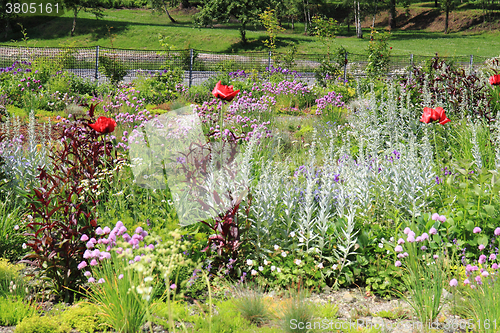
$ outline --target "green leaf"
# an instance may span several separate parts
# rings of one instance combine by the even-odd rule
[[[494,215],[495,211],[495,207],[491,205],[484,205],[483,207],[486,212],[490,215]]]

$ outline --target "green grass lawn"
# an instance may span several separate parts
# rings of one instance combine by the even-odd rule
[[[237,24],[228,24],[220,27],[199,29],[193,27],[191,16],[180,11],[172,15],[180,22],[173,25],[165,15],[153,15],[149,9],[110,9],[104,11],[105,16],[98,20],[92,14],[83,12],[79,14],[75,36],[70,36],[72,21],[71,13],[68,12],[61,16],[39,24],[32,18],[23,22],[29,39],[27,46],[49,47],[72,46],[78,47],[97,46],[136,49],[161,50],[158,40],[158,33],[168,36],[167,42],[175,49],[191,48],[208,51],[229,53],[247,51],[260,51],[265,50],[263,42],[267,37],[264,28],[254,28],[246,33],[250,43],[245,45],[241,44]],[[500,31],[474,33],[459,32],[446,35],[439,32],[428,32],[420,30],[398,31],[392,33],[389,42],[393,55],[407,55],[412,53],[416,55],[432,56],[437,52],[443,56],[473,55],[483,57],[491,57],[500,55]],[[291,42],[298,44],[298,53],[312,53],[321,54],[326,52],[325,47],[313,37],[304,35],[304,24],[296,24],[294,30],[288,29],[285,33],[278,35],[277,50],[283,52]],[[364,30],[364,39],[359,39],[354,36],[354,27],[347,33],[347,28],[343,26],[333,44],[334,48],[344,46],[350,53],[365,54],[369,41],[369,29]],[[9,36],[7,41],[0,42],[5,45],[25,45],[21,40],[22,34],[18,31]],[[285,29],[290,27],[285,21]]]

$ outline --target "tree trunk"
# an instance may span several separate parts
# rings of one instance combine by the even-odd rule
[[[292,16],[291,21],[291,27],[293,33],[294,27],[294,19]]]
[[[71,33],[71,34],[69,35],[74,36],[74,32],[76,27],[76,18],[77,20],[78,9],[75,7],[73,11],[74,11],[74,15],[72,28]]]
[[[244,22],[243,21],[240,27],[240,32],[241,40],[243,44],[247,44],[246,33],[246,23]]]
[[[177,23],[177,21],[172,17],[171,16],[167,8],[167,6],[165,2],[166,1],[162,1],[164,9],[168,17],[172,23]]]
[[[375,9],[372,22],[372,29],[376,28],[375,27],[375,22],[378,6],[378,0],[376,2]]]
[[[389,26],[391,30],[396,29],[396,0],[390,0],[390,4],[389,19]]]
[[[445,15],[445,26],[444,33],[447,34],[448,34],[448,26],[449,14],[449,10],[450,9],[446,8]]]
[[[357,38],[363,38],[362,28],[361,27],[360,10],[360,4],[358,0],[357,5],[357,20],[356,25],[357,23]]]
[[[436,8],[440,5],[438,5],[438,0],[435,0],[435,6]]]
[[[304,32],[307,33],[307,25],[308,27],[307,21],[308,23],[307,16],[306,5],[304,1],[305,0],[303,0],[304,12],[304,24],[305,22]]]

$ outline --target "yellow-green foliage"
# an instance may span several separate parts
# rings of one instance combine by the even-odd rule
[[[306,126],[300,127],[302,128],[293,135],[297,138],[301,138],[299,137],[305,136],[312,133],[313,131],[313,127],[308,125]]]
[[[57,316],[45,316],[41,317],[37,316],[26,318],[20,323],[16,326],[15,333],[66,333],[71,331],[71,327],[66,323],[62,321],[61,317]]]
[[[33,316],[36,312],[36,308],[24,303],[20,297],[10,297],[6,298],[1,296],[0,301],[0,326],[11,326],[16,325],[22,320],[27,317]]]
[[[98,313],[99,309],[96,305],[88,303],[77,303],[65,311],[61,315],[61,320],[72,328],[80,332],[85,333],[92,333],[96,331],[101,330],[100,325],[103,324],[102,316],[99,316]]]
[[[9,282],[19,277],[19,272],[23,267],[24,266],[11,264],[7,259],[0,258],[0,284],[2,282],[1,281],[5,281]]]

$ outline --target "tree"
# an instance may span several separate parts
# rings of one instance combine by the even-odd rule
[[[4,38],[6,39],[8,35],[8,34],[12,29],[12,22],[17,18],[18,14],[15,14],[12,10],[9,14],[9,11],[7,7],[7,3],[8,3],[12,4],[20,2],[17,0],[12,1],[8,0],[0,0],[0,30],[4,30]]]
[[[452,10],[456,8],[457,0],[442,0],[441,3],[441,9],[445,11],[445,24],[444,33],[447,34],[448,32],[448,28],[449,14]]]
[[[170,14],[168,10],[168,7],[174,7],[181,3],[185,6],[189,6],[189,1],[183,0],[185,1],[173,0],[150,0],[149,2],[153,12],[156,11],[165,12],[172,23],[177,23],[177,22]]]
[[[218,21],[229,22],[230,17],[234,17],[239,21],[240,25],[239,29],[242,43],[245,44],[248,42],[246,36],[246,30],[249,25],[257,25],[259,21],[259,15],[269,6],[268,2],[261,0],[243,0],[239,1],[223,0],[203,0],[203,7],[200,7],[200,11],[195,15],[195,23],[198,27],[205,26],[209,26]]]
[[[101,5],[101,1],[97,0],[63,0],[65,8],[69,10],[73,11],[73,23],[71,31],[71,36],[73,36],[76,28],[76,20],[79,12],[82,10],[93,13],[97,18],[101,18],[104,16]]]

